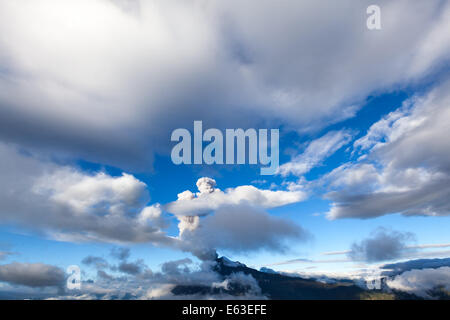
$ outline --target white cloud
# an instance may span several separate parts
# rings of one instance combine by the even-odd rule
[[[332,2],[303,1],[294,4],[289,1],[259,1],[257,13],[252,2],[158,1],[138,1],[130,2],[102,0],[39,0],[30,2],[3,1],[0,5],[0,101],[0,139],[9,141],[96,161],[128,168],[148,166],[155,151],[169,152],[168,133],[175,128],[191,126],[193,120],[203,119],[214,127],[249,127],[266,120],[277,126],[281,123],[298,130],[313,130],[352,116],[369,94],[421,79],[443,64],[449,56],[447,25],[450,5],[437,0],[416,2],[404,1],[381,1],[383,29],[374,33],[366,29],[365,11],[370,1],[341,1],[339,7]]]
[[[164,220],[163,216],[163,212],[160,204],[153,204],[155,205],[148,206],[143,209],[142,210],[139,214],[138,217],[139,222],[143,225],[150,224],[160,227],[161,229],[165,227],[166,226],[166,222]]]
[[[300,176],[308,172],[315,167],[321,164],[323,161],[345,145],[349,143],[352,137],[350,133],[346,131],[331,131],[320,138],[310,142],[303,153],[295,157],[289,162],[282,165],[277,169],[277,174],[284,176],[291,174],[298,176]]]
[[[435,269],[427,269],[406,271],[401,274],[396,276],[392,279],[387,279],[387,285],[391,288],[412,293],[425,298],[432,298],[430,290],[432,290],[441,287],[450,292],[450,267],[442,267]]]
[[[215,187],[217,182],[213,179],[204,177],[196,181],[199,192],[195,194],[189,191],[184,191],[178,195],[178,200],[165,206],[166,210],[176,216],[179,221],[179,248],[192,253],[201,259],[213,259],[216,254],[216,250],[225,249],[232,251],[246,252],[264,249],[271,250],[284,250],[285,241],[289,239],[303,240],[308,237],[308,233],[299,226],[290,221],[270,216],[263,208],[272,208],[300,201],[305,197],[304,191],[281,191],[261,190],[252,186],[240,186],[222,191]]]
[[[47,198],[56,205],[61,206],[81,215],[88,213],[99,212],[113,214],[121,214],[124,209],[137,209],[149,200],[147,192],[146,185],[131,175],[125,173],[118,177],[113,177],[101,172],[94,175],[87,175],[71,168],[63,168],[50,174],[44,175],[38,178],[33,187],[34,192]]]
[[[4,191],[0,195],[0,223],[15,223],[30,229],[36,230],[56,239],[66,241],[98,241],[131,243],[136,242],[148,242],[156,244],[169,244],[174,241],[161,230],[163,223],[158,205],[146,206],[149,197],[146,185],[131,175],[125,174],[115,177],[102,173],[92,174],[86,173],[72,167],[59,165],[38,157],[18,152],[14,146],[0,144],[0,173],[2,177],[1,186]]]
[[[304,191],[284,191],[262,190],[250,185],[239,186],[235,188],[229,188],[223,191],[215,187],[215,180],[208,178],[200,178],[197,183],[199,191],[196,195],[189,191],[184,191],[178,195],[178,200],[170,203],[165,206],[166,210],[178,216],[191,216],[206,215],[223,206],[238,205],[246,205],[255,206],[263,208],[272,208],[298,202],[303,200],[307,197]]]
[[[355,152],[366,152],[366,157],[357,161],[344,164],[323,177],[320,182],[326,184],[331,192],[326,196],[333,201],[332,207],[328,213],[329,218],[355,217],[366,218],[392,213],[401,213],[405,215],[448,215],[450,211],[447,200],[450,196],[450,141],[444,137],[450,136],[448,123],[450,118],[450,97],[449,93],[450,81],[446,80],[424,95],[415,97],[408,101],[401,107],[374,124],[366,135],[354,142]]]
[[[415,248],[420,249],[437,248],[443,248],[450,247],[450,243],[439,243],[435,244],[422,244],[414,246],[412,247]]]
[[[216,181],[213,179],[206,177],[204,177],[197,180],[196,185],[199,191],[199,194],[208,194],[214,192],[216,184]]]
[[[87,173],[73,167],[59,165],[37,157],[20,153],[13,146],[0,144],[0,173],[4,178],[0,185],[6,192],[0,194],[2,206],[0,213],[0,223],[14,223],[26,228],[37,231],[55,240],[75,242],[85,241],[129,244],[136,243],[146,243],[188,251],[206,259],[214,259],[216,250],[225,247],[232,251],[252,251],[262,249],[275,250],[282,249],[284,240],[291,238],[301,239],[307,233],[298,226],[289,221],[273,217],[258,208],[271,208],[299,201],[305,195],[301,192],[260,190],[251,186],[242,186],[223,192],[215,187],[215,181],[210,178],[200,178],[197,184],[200,191],[196,194],[185,192],[180,195],[180,199],[166,206],[180,220],[178,237],[169,236],[166,232],[169,225],[164,217],[163,208],[160,204],[147,205],[149,198],[146,184],[131,175],[125,173],[119,176],[111,176],[105,173]],[[139,269],[138,264],[122,266],[133,272]],[[202,220],[199,214],[216,213]],[[216,239],[219,234],[223,235],[222,240]]]
[[[376,185],[379,183],[380,177],[378,172],[374,165],[366,163],[360,163],[354,164],[350,163],[346,163],[334,169],[329,173],[325,176],[324,180],[329,183],[331,187],[336,188],[344,187],[348,188],[352,188],[357,194],[365,191],[363,190],[372,190],[374,185]]]

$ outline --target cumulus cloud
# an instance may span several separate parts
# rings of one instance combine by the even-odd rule
[[[93,161],[129,168],[147,166],[154,152],[169,152],[168,134],[173,128],[188,127],[196,119],[202,118],[214,127],[243,127],[254,126],[264,120],[302,130],[318,129],[326,125],[352,116],[368,94],[423,78],[446,61],[450,49],[447,44],[450,4],[437,0],[413,3],[409,1],[382,1],[378,3],[383,9],[383,30],[371,33],[365,26],[365,12],[370,1],[342,1],[338,7],[330,0],[319,4],[313,0],[294,3],[287,1],[260,1],[257,14],[252,4],[233,1],[219,2],[109,1],[40,0],[29,2],[1,2],[0,7],[0,104],[0,139],[51,151],[60,151]],[[122,43],[122,50],[117,50],[117,43]],[[271,28],[267,29],[267,21],[271,21]]]
[[[46,287],[55,287],[62,288],[65,281],[65,274],[63,270],[57,267],[40,263],[21,263],[15,262],[10,264],[0,265],[0,281],[15,285],[22,285],[35,288]]]
[[[327,216],[332,219],[349,217],[368,218],[391,213],[401,213],[405,215],[428,215],[432,216],[449,215],[450,209],[447,200],[450,196],[450,141],[444,138],[450,135],[448,123],[450,116],[449,108],[450,102],[450,80],[447,79],[425,95],[414,97],[373,125],[366,134],[354,143],[354,153],[365,152],[358,161],[347,163],[335,169],[323,178],[330,191],[327,197],[334,202]]]
[[[146,185],[131,175],[111,176],[105,173],[87,173],[73,167],[59,165],[34,155],[20,152],[15,146],[0,143],[0,173],[2,177],[1,188],[8,191],[0,193],[0,222],[18,224],[45,234],[55,239],[67,241],[95,241],[133,243],[138,242],[147,242],[156,244],[169,245],[172,241],[161,229],[162,223],[158,205],[147,207],[147,202],[149,198]]]
[[[183,236],[183,245],[186,250],[189,250],[200,257],[210,257],[215,255],[215,249],[226,249],[238,252],[252,251],[264,249],[271,250],[282,251],[286,249],[286,241],[290,240],[303,241],[309,238],[309,233],[291,221],[272,216],[264,211],[253,207],[240,205],[242,206],[236,206],[222,207],[202,220],[200,225],[197,229],[190,231],[186,231]]]
[[[374,262],[397,259],[402,257],[413,249],[407,245],[415,239],[414,235],[410,233],[404,233],[383,228],[378,228],[367,238],[359,242],[355,242],[351,247],[351,249],[348,253],[349,258],[356,261]]]
[[[0,195],[1,202],[0,217],[2,222],[15,223],[43,233],[57,240],[70,241],[91,241],[127,244],[136,243],[144,243],[199,252],[184,235],[187,231],[192,233],[201,226],[200,215],[218,210],[216,218],[204,220],[202,230],[212,229],[219,233],[219,226],[215,219],[223,219],[223,223],[227,222],[222,229],[225,235],[239,239],[250,231],[240,228],[233,229],[233,224],[239,225],[242,218],[247,219],[249,228],[256,227],[264,229],[259,231],[267,234],[266,238],[257,235],[255,231],[251,231],[255,238],[252,242],[241,244],[236,241],[231,241],[227,248],[237,245],[237,250],[258,250],[257,239],[262,239],[260,247],[275,249],[276,235],[283,239],[297,235],[294,231],[294,225],[271,217],[261,210],[256,211],[250,207],[274,207],[299,201],[303,196],[303,192],[261,190],[251,186],[242,186],[224,191],[215,188],[215,180],[208,178],[199,179],[197,185],[200,191],[194,195],[189,192],[182,193],[178,200],[165,206],[180,220],[178,238],[166,234],[167,224],[163,216],[163,207],[158,204],[148,205],[149,196],[146,185],[131,175],[111,176],[105,173],[87,173],[73,167],[63,166],[29,155],[19,153],[13,146],[0,144],[0,172],[5,179],[1,182],[4,189],[9,191]],[[223,217],[227,215],[218,209],[225,206],[233,206],[246,209],[232,209],[228,220]],[[132,265],[122,265],[124,271],[136,272],[139,268],[139,263]],[[214,242],[211,242],[208,252],[215,252]],[[103,263],[98,260],[85,262],[95,264]],[[237,216],[236,210],[242,210],[241,218]],[[251,219],[256,223],[251,226]],[[215,255],[207,254],[213,259]]]
[[[308,237],[308,233],[299,226],[290,221],[271,216],[263,209],[277,207],[300,201],[307,195],[302,191],[284,191],[262,190],[252,186],[240,186],[222,191],[216,187],[216,180],[206,177],[197,180],[198,193],[194,193],[188,190],[178,194],[178,200],[165,205],[165,209],[177,217],[179,221],[178,247],[195,255],[201,259],[216,259],[216,250],[225,249],[236,251],[250,251],[263,249],[274,250],[283,250],[285,241],[290,239],[303,240]]]
[[[320,138],[310,142],[303,153],[295,157],[289,162],[284,164],[277,169],[277,174],[284,176],[291,174],[298,176],[300,176],[308,172],[313,168],[321,164],[325,159],[350,142],[352,135],[346,131],[331,131]]]
[[[38,178],[33,187],[33,191],[38,194],[45,196],[56,205],[67,209],[73,212],[77,215],[82,215],[87,213],[98,214],[119,214],[128,208],[132,209],[137,208],[148,200],[146,185],[131,175],[124,173],[119,177],[113,177],[103,173],[91,175],[76,171],[70,168],[61,168],[61,169]]]
[[[215,180],[208,177],[201,177],[196,183],[196,185],[199,191],[199,194],[207,194],[211,193],[215,191],[216,182]]]
[[[154,153],[169,154],[168,133],[174,128],[191,126],[193,120],[201,118],[212,127],[256,127],[261,123],[301,131],[316,130],[354,115],[368,95],[420,81],[448,61],[450,49],[448,44],[450,4],[437,0],[412,3],[408,1],[380,1],[383,11],[383,31],[370,33],[365,27],[365,9],[370,2],[344,1],[337,6],[331,1],[319,4],[311,0],[293,4],[287,1],[260,1],[257,12],[250,3],[231,1],[221,2],[73,0],[39,0],[30,2],[0,2],[0,185],[0,222],[21,225],[59,240],[125,243],[148,243],[210,253],[219,248],[242,251],[264,249],[281,250],[286,239],[302,239],[306,231],[288,221],[271,216],[263,210],[301,201],[307,196],[302,190],[272,191],[244,185],[221,191],[212,178],[201,178],[197,183],[198,192],[185,191],[168,206],[150,205],[146,184],[130,174],[115,176],[104,173],[88,173],[76,168],[49,162],[46,157],[81,159],[135,170],[148,166]],[[326,177],[329,182],[333,204],[328,217],[373,217],[389,213],[445,215],[449,212],[449,162],[448,125],[449,85],[448,81],[425,96],[414,99],[373,126],[366,135],[354,143],[354,154],[369,153],[366,158],[342,166]],[[309,144],[304,152],[279,170],[282,175],[303,175],[350,141],[350,134],[344,130],[328,134]],[[131,262],[124,256],[114,267],[121,273],[136,277],[146,271],[140,260]],[[163,209],[179,218],[179,237],[167,236]],[[104,271],[112,266],[91,256],[83,262],[96,267],[102,280],[118,280]],[[145,292],[148,297],[167,294],[171,285],[165,285]],[[380,255],[365,242],[355,248],[378,259]],[[99,292],[113,296],[115,291],[105,286]],[[393,253],[398,249],[398,241],[389,247]]]
[[[167,223],[164,218],[163,213],[163,211],[160,204],[158,203],[157,203],[150,206],[147,206],[142,209],[138,216],[138,220],[141,225],[144,225],[151,224],[161,229],[163,229],[167,227]]]
[[[165,206],[166,210],[178,216],[199,216],[206,215],[223,206],[238,205],[245,205],[256,206],[264,208],[273,208],[301,201],[306,198],[305,192],[301,191],[263,190],[250,185],[239,186],[235,188],[229,188],[224,191],[214,187],[216,184],[215,180],[208,178],[200,178],[197,183],[199,192],[195,194],[189,191],[184,191],[178,195],[178,200],[168,204]]]

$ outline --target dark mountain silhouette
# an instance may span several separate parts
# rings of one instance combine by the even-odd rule
[[[270,299],[295,300],[336,300],[383,299],[418,299],[416,296],[404,293],[396,292],[385,292],[381,290],[366,290],[350,281],[342,280],[337,280],[333,283],[326,283],[320,282],[315,279],[307,279],[299,277],[280,274],[272,271],[268,272],[258,271],[238,262],[233,262],[225,257],[215,259],[217,263],[213,269],[217,273],[224,278],[234,273],[242,273],[246,275],[251,275],[257,282],[261,290],[261,294]],[[248,292],[248,286],[241,284],[237,281],[234,283],[230,283],[228,288],[214,288],[206,286],[197,285],[178,285],[171,292],[176,295],[191,295],[228,294],[234,296],[245,296]]]

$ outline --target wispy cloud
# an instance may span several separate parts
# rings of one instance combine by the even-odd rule
[[[323,161],[345,145],[351,141],[352,135],[349,131],[342,130],[340,131],[331,131],[319,138],[310,142],[303,153],[295,157],[289,162],[282,165],[277,169],[277,173],[283,176],[292,175],[300,176],[308,172],[315,167],[320,165]]]
[[[337,263],[341,263],[352,262],[352,260],[345,258],[347,259],[331,259],[325,260],[327,259],[321,260],[313,260],[300,258],[298,259],[294,259],[267,264],[266,266],[275,266],[291,264],[318,264]]]

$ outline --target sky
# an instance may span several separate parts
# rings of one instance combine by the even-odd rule
[[[450,3],[446,1],[375,1],[380,9],[380,29],[368,29],[366,8],[374,1],[224,1],[50,0],[20,1],[0,0],[0,221],[0,291],[44,292],[48,288],[57,288],[50,294],[61,295],[60,284],[67,266],[78,265],[91,295],[111,287],[121,291],[120,277],[132,277],[123,287],[145,297],[167,297],[167,282],[199,277],[206,263],[221,255],[255,268],[268,267],[278,271],[306,274],[354,274],[383,264],[422,258],[446,258],[450,256],[450,139]],[[173,164],[171,133],[180,127],[193,133],[194,121],[202,121],[204,129],[279,129],[279,166],[273,175],[260,175],[261,164]],[[109,280],[102,290],[91,284]]]

